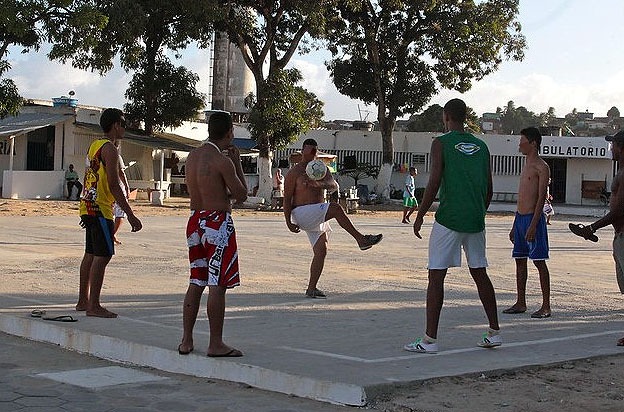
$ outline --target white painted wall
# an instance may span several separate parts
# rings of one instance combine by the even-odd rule
[[[64,171],[12,171],[5,170],[3,173],[3,180],[2,197],[16,199],[20,198],[25,199],[59,199],[63,197]]]

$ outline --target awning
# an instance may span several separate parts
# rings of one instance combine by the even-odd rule
[[[233,144],[240,149],[252,149],[256,147],[256,141],[252,139],[244,138],[236,138],[236,136],[233,140]]]
[[[124,140],[138,145],[155,149],[169,149],[179,151],[190,152],[195,148],[200,146],[202,142],[191,139],[171,133],[156,133],[151,136],[137,134],[127,130],[124,136]],[[103,136],[104,134],[100,126],[95,124],[77,122],[75,127],[79,130],[82,130],[90,134],[100,135]]]
[[[39,113],[21,113],[17,116],[10,116],[0,120],[0,137],[15,136],[24,134],[37,129],[61,123],[67,120],[69,116],[74,116],[71,114],[65,115],[61,114]]]

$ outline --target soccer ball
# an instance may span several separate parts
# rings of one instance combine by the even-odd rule
[[[323,161],[318,159],[316,159],[309,162],[306,167],[306,173],[310,179],[315,180],[320,180],[324,178],[327,172],[327,167]]]

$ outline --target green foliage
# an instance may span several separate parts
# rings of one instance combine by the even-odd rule
[[[68,42],[76,43],[92,41],[94,35],[105,25],[107,20],[105,16],[97,11],[93,1],[81,0],[3,0],[0,9],[0,78],[11,68],[6,58],[10,46],[16,46],[21,48],[23,54],[32,50],[38,51],[43,42],[49,42],[53,44],[50,56],[54,53],[55,49]],[[17,113],[23,101],[15,84],[10,78],[0,79],[0,117]]]
[[[443,107],[437,104],[435,104],[430,106],[424,111],[421,114],[412,116],[411,121],[408,125],[408,130],[415,132],[444,132],[444,126],[442,121]]]
[[[519,134],[521,129],[531,126],[536,126],[541,124],[540,117],[523,106],[518,107],[516,108],[513,101],[509,101],[506,107],[502,111],[501,120],[502,134]]]
[[[252,136],[257,140],[261,158],[268,158],[270,151],[285,144],[294,133],[298,133],[313,125],[322,115],[322,107],[315,95],[292,87],[296,83],[285,68],[295,52],[305,53],[316,46],[313,39],[324,35],[328,22],[336,18],[335,6],[338,0],[322,0],[317,2],[298,0],[286,1],[272,0],[260,2],[249,0],[242,0],[234,2],[226,2],[222,10],[223,19],[216,24],[217,28],[227,33],[229,38],[241,51],[245,62],[253,74],[256,84],[253,106],[249,119]],[[290,101],[280,101],[275,95],[289,96]],[[302,114],[310,117],[302,120]]]
[[[267,79],[266,86],[272,92],[261,102],[255,101],[254,96],[248,96],[248,103],[251,108],[249,117],[251,137],[261,145],[265,138],[269,144],[271,148],[282,148],[286,146],[308,130],[321,124],[323,113],[322,109],[323,103],[312,93],[295,84],[302,80],[300,72],[295,69],[281,70]]]
[[[52,49],[51,57],[64,62],[70,59],[74,67],[99,71],[101,75],[113,68],[114,58],[119,55],[121,66],[127,71],[136,71],[133,83],[125,95],[133,100],[126,106],[133,110],[133,115],[144,119],[147,134],[166,125],[176,125],[195,116],[191,109],[204,107],[197,102],[204,97],[196,91],[194,75],[182,67],[176,69],[164,56],[167,51],[174,51],[176,58],[190,44],[194,42],[200,47],[207,47],[211,40],[214,28],[213,22],[217,17],[218,10],[216,2],[188,0],[93,0],[100,11],[108,17],[108,24],[90,41],[69,41]],[[161,82],[166,78],[175,86],[192,86],[192,90],[174,90]],[[145,111],[140,116],[137,108],[141,108]],[[181,97],[179,102],[171,96]],[[168,94],[160,97],[160,91]]]
[[[610,119],[615,119],[620,117],[620,112],[618,108],[614,106],[608,110],[607,115]]]
[[[504,58],[522,60],[525,41],[516,18],[518,11],[518,0],[487,0],[478,2],[466,0],[430,1],[381,1],[361,0],[341,3],[338,10],[345,22],[336,24],[328,37],[328,45],[333,57],[327,65],[335,85],[341,93],[377,106],[383,145],[383,163],[392,163],[393,145],[391,137],[393,126],[399,116],[420,111],[440,87],[464,92],[470,89],[472,81],[481,79],[497,69]]]
[[[358,186],[358,181],[367,177],[371,177],[375,179],[379,176],[380,167],[371,164],[367,162],[358,162],[355,168],[349,169],[345,169],[343,164],[341,164],[338,170],[338,175],[348,176],[354,179],[354,186]]]
[[[178,127],[185,120],[194,118],[199,110],[204,107],[205,95],[196,91],[196,85],[199,80],[199,76],[183,67],[175,67],[165,56],[161,56],[156,60],[155,71],[152,77],[146,75],[149,67],[141,67],[133,76],[125,95],[130,102],[123,107],[127,117],[131,122],[140,121],[147,122],[146,115],[149,111],[146,102],[146,96],[151,96],[154,100],[149,102],[156,109],[151,120],[153,129],[162,131],[165,127]]]

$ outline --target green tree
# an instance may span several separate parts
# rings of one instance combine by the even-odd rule
[[[124,107],[127,117],[134,120],[144,120],[148,111],[145,96],[156,90],[157,94],[150,126],[156,130],[162,130],[166,127],[179,127],[184,120],[193,119],[204,106],[205,95],[197,91],[196,85],[199,80],[199,76],[183,67],[175,67],[164,55],[156,60],[155,70],[152,78],[146,75],[149,67],[140,67],[135,73],[124,96],[130,101]],[[151,90],[147,90],[150,83]]]
[[[21,52],[38,51],[42,43],[47,42],[53,43],[49,56],[53,55],[67,40],[76,44],[91,42],[98,31],[105,25],[107,20],[105,16],[97,11],[93,1],[63,0],[3,0],[0,9],[0,118],[17,114],[23,101],[13,80],[7,78],[1,79],[10,69],[10,65],[7,59],[10,47],[21,48]]]
[[[250,131],[252,138],[260,143],[263,137],[267,137],[270,147],[284,147],[309,128],[320,125],[323,117],[323,103],[312,93],[295,84],[302,80],[301,73],[296,69],[289,69],[276,72],[271,78],[267,79],[267,86],[272,92],[261,102],[256,101],[254,95],[249,97],[251,111],[249,115]]]
[[[607,117],[611,120],[616,119],[620,117],[620,112],[618,108],[614,106],[610,108],[607,113]]]
[[[504,58],[522,60],[525,39],[516,20],[518,9],[518,0],[454,1],[380,1],[361,0],[352,2],[342,1],[338,10],[345,23],[337,25],[329,38],[329,47],[333,58],[327,65],[336,86],[341,93],[377,106],[377,115],[382,137],[383,163],[376,190],[379,195],[387,197],[392,168],[394,151],[392,137],[396,119],[404,114],[419,112],[440,87],[464,92],[470,89],[473,80],[479,80],[496,70]]]
[[[162,114],[171,109],[164,105],[174,103],[176,107],[171,107],[173,113],[183,116],[198,109],[196,97],[202,96],[195,90],[195,84],[186,69],[180,70],[174,69],[173,64],[167,61],[166,52],[171,50],[178,58],[184,49],[192,43],[196,43],[200,48],[209,46],[213,33],[213,22],[217,17],[219,12],[216,2],[185,0],[93,0],[101,12],[110,19],[95,41],[89,42],[66,42],[63,47],[52,51],[51,56],[64,62],[70,59],[74,67],[96,70],[102,74],[112,69],[115,56],[119,55],[121,66],[127,71],[137,71],[133,84],[140,87],[140,92],[131,89],[125,94],[132,99],[128,107],[142,107],[144,112],[134,111],[132,120],[144,120],[146,134],[151,134],[155,128],[163,126],[174,126],[189,117],[163,117]],[[161,94],[172,91],[162,82],[163,76],[178,85],[192,85],[193,98],[176,101],[167,98],[161,99]]]
[[[306,53],[313,45],[311,40],[324,34],[327,22],[332,15],[337,0],[322,0],[317,2],[300,0],[287,1],[269,0],[264,1],[241,0],[225,2],[223,17],[217,27],[227,33],[229,38],[241,51],[244,61],[254,76],[256,87],[254,98],[254,111],[250,118],[252,130],[260,151],[259,168],[259,185],[258,196],[269,198],[272,187],[270,160],[273,149],[280,148],[286,142],[294,140],[313,124],[288,126],[284,123],[280,130],[286,131],[290,130],[293,134],[284,139],[284,133],[277,140],[275,135],[271,135],[267,123],[281,107],[298,106],[297,101],[279,103],[272,96],[279,80],[285,78],[283,72],[295,52]],[[306,99],[318,107],[317,98]],[[280,112],[288,119],[288,113]],[[315,112],[314,108],[307,109]]]
[[[518,135],[522,129],[531,126],[536,126],[540,124],[540,117],[523,106],[516,107],[513,101],[509,101],[505,109],[503,109],[501,117],[501,126],[504,134]]]
[[[354,181],[354,186],[358,186],[359,180],[368,177],[377,178],[380,170],[379,166],[373,165],[368,162],[357,162],[356,167],[352,169],[348,169],[341,167],[338,171],[339,175],[347,176],[351,177]]]
[[[547,112],[542,113],[538,116],[539,118],[539,124],[542,126],[549,126],[553,125],[556,120],[556,116],[554,107],[549,107],[547,111]]]
[[[415,132],[444,132],[444,126],[442,121],[443,107],[437,104],[434,104],[430,106],[420,114],[414,116],[414,120],[408,124],[408,130]]]

